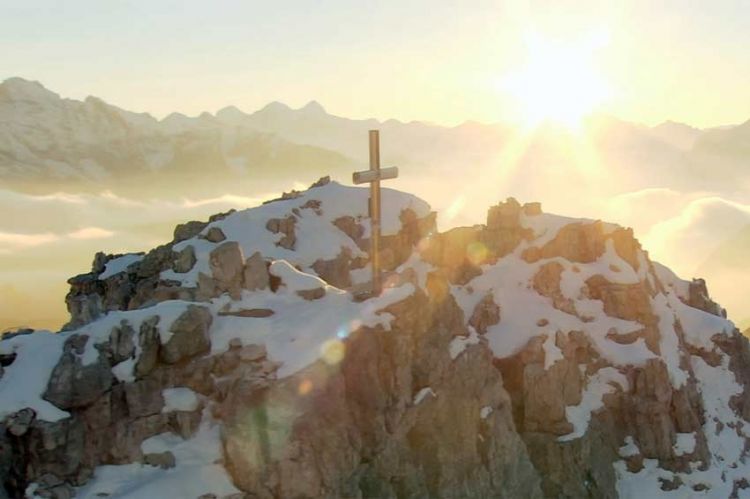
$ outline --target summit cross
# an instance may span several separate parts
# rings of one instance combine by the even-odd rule
[[[370,255],[372,270],[372,295],[379,295],[382,289],[380,266],[381,207],[381,200],[380,181],[398,177],[398,167],[380,169],[379,130],[369,130],[369,170],[353,173],[353,183],[358,185],[370,182],[369,214],[371,222]]]

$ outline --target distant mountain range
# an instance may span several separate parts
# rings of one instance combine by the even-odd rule
[[[206,112],[192,118],[175,112],[160,121],[146,113],[128,112],[92,96],[80,101],[62,98],[37,82],[12,77],[0,84],[0,180],[11,187],[37,192],[63,187],[84,190],[115,186],[133,196],[171,188],[186,192],[224,189],[226,183],[249,181],[273,188],[299,179],[306,180],[328,173],[346,179],[352,169],[362,166],[367,155],[366,130],[379,127],[384,138],[384,161],[400,164],[406,175],[479,175],[489,167],[500,171],[512,160],[518,167],[504,178],[509,185],[522,188],[531,174],[549,181],[569,177],[570,167],[581,158],[572,158],[564,138],[565,132],[549,124],[528,136],[508,125],[468,122],[452,128],[419,122],[355,120],[329,115],[317,101],[296,110],[276,101],[251,114],[230,106],[212,114]],[[599,115],[586,123],[588,140],[602,163],[620,175],[623,188],[639,188],[666,177],[689,188],[739,188],[750,185],[745,161],[750,154],[750,123],[717,129],[701,130],[673,122],[647,127]],[[514,147],[521,153],[512,155]]]

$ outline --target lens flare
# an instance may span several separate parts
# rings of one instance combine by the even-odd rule
[[[337,339],[330,339],[321,346],[321,358],[329,365],[335,365],[341,362],[345,355],[345,344],[341,341]]]
[[[488,255],[488,251],[486,247],[483,243],[479,242],[473,242],[468,245],[466,252],[467,259],[474,265],[480,265],[486,261]]]
[[[303,379],[300,383],[298,387],[298,394],[302,396],[304,396],[311,392],[313,388],[313,384],[311,380],[307,379]]]

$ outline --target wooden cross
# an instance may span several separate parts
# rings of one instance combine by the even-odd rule
[[[369,215],[371,220],[370,257],[372,268],[372,295],[379,295],[382,289],[380,269],[380,257],[379,253],[380,247],[381,223],[381,202],[380,181],[398,177],[398,167],[380,169],[379,130],[369,130],[369,156],[370,166],[369,170],[353,173],[353,184],[370,183]]]

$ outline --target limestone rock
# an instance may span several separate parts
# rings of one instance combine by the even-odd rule
[[[27,408],[19,411],[8,418],[7,425],[7,431],[11,434],[17,437],[23,436],[28,430],[36,415],[32,409]]]
[[[172,268],[175,272],[180,273],[184,273],[188,272],[192,269],[196,262],[195,250],[192,245],[187,245],[184,249],[177,253],[177,257],[174,260]]]
[[[295,230],[296,218],[292,215],[285,218],[274,218],[267,221],[266,229],[275,234],[282,234],[282,236],[276,244],[281,247],[292,250],[295,246],[296,240]]]
[[[234,299],[239,299],[242,283],[244,271],[244,259],[241,248],[238,242],[234,241],[228,241],[215,248],[210,254],[209,259],[209,263],[213,278],[219,291],[228,291]]]
[[[222,230],[218,227],[210,227],[205,236],[205,239],[209,241],[214,243],[218,243],[224,241],[226,237]]]
[[[492,294],[488,292],[476,306],[470,319],[468,324],[475,328],[478,333],[483,334],[487,332],[488,327],[492,326],[500,322],[501,316],[501,311],[499,306],[494,301]]]
[[[254,252],[245,262],[243,272],[243,287],[248,290],[253,291],[268,288],[270,278],[266,263],[259,252]]]
[[[191,304],[180,317],[176,319],[170,330],[172,334],[168,342],[160,347],[159,354],[160,360],[168,364],[174,364],[210,350],[210,340],[208,334],[208,330],[212,322],[212,315],[208,308]]]
[[[142,322],[139,332],[138,339],[141,353],[134,367],[134,373],[137,378],[141,378],[151,372],[155,367],[159,358],[160,348],[161,347],[158,326],[160,320],[160,316],[154,316]]]
[[[207,225],[205,222],[195,221],[190,221],[183,224],[180,224],[175,227],[173,236],[174,244],[197,236]]]
[[[46,390],[44,394],[44,399],[64,410],[85,406],[92,403],[103,393],[109,389],[113,381],[111,366],[100,353],[96,361],[88,365],[84,365],[81,359],[88,337],[84,335],[73,335],[65,341],[62,356],[53,370]]]
[[[109,345],[110,354],[112,358],[110,362],[114,365],[134,356],[135,351],[135,332],[132,328],[126,321],[122,321],[121,325],[113,328],[110,334]]]

